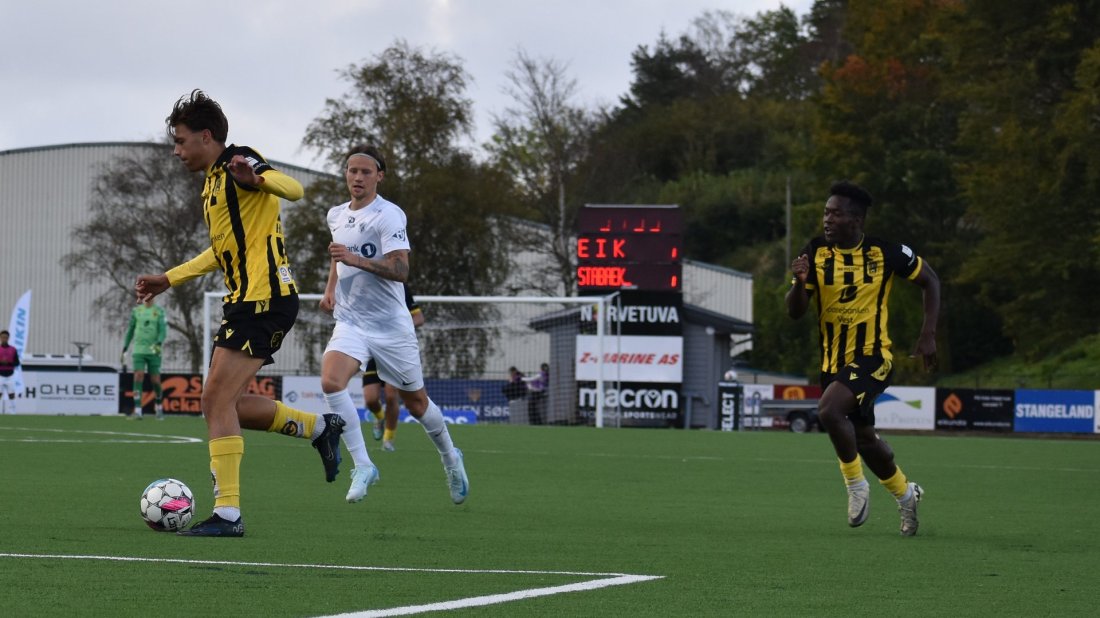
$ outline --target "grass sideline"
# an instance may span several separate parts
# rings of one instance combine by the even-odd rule
[[[367,438],[382,477],[363,504],[346,505],[347,463],[336,483],[324,484],[320,463],[306,440],[248,432],[243,470],[245,539],[192,539],[148,531],[137,512],[141,489],[163,475],[181,478],[196,492],[199,519],[211,508],[205,429],[200,419],[171,417],[166,422],[97,417],[2,416],[0,420],[0,555],[0,604],[6,615],[159,616],[229,615],[316,616],[400,607],[589,582],[602,574],[653,575],[660,579],[432,614],[454,616],[993,616],[1093,615],[1100,546],[1095,531],[1100,505],[1100,442],[987,437],[888,436],[903,469],[926,489],[918,537],[900,538],[895,504],[883,488],[873,487],[870,520],[858,530],[845,525],[845,491],[825,435],[503,426],[454,426],[451,431],[465,455],[472,489],[467,505],[450,505],[438,456],[417,425],[400,428],[396,453],[383,453]],[[14,556],[10,554],[131,557],[240,563],[127,562]],[[200,438],[190,443],[144,442],[160,435]],[[318,565],[380,567],[376,570],[324,569]]]

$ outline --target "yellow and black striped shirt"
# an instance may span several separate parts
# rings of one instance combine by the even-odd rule
[[[287,256],[280,215],[279,197],[293,201],[303,197],[303,188],[298,181],[272,168],[260,154],[249,148],[229,145],[207,172],[202,196],[204,215],[210,234],[210,248],[198,256],[166,273],[172,286],[217,269],[222,270],[227,293],[222,300],[227,303],[258,301],[295,295],[297,291]],[[237,183],[227,169],[229,161],[237,154],[244,156],[264,181],[257,188]]]
[[[822,372],[836,373],[857,356],[877,356],[892,361],[891,343],[888,333],[888,301],[894,273],[913,280],[919,273],[923,262],[909,247],[866,236],[853,249],[842,249],[828,245],[823,237],[814,238],[802,251],[812,262],[805,288],[816,298],[822,351]]]

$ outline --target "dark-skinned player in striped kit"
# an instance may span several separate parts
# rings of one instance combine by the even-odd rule
[[[812,298],[817,304],[822,348],[821,384],[824,390],[819,403],[819,417],[832,442],[848,492],[848,524],[856,528],[868,520],[870,497],[869,487],[861,466],[864,461],[882,484],[896,499],[901,519],[900,531],[903,536],[916,535],[918,528],[917,508],[924,490],[909,479],[895,463],[893,451],[875,430],[874,401],[889,386],[893,371],[893,358],[887,325],[889,292],[895,275],[906,278],[923,289],[923,324],[913,355],[922,357],[926,370],[936,369],[936,330],[940,305],[940,283],[931,266],[907,246],[864,235],[863,227],[872,199],[868,192],[854,184],[844,181],[832,185],[823,216],[824,235],[811,240],[792,263],[792,286],[785,297],[789,315],[796,320],[805,314]]]

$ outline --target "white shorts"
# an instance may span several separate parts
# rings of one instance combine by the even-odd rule
[[[0,376],[0,394],[6,393],[13,396],[16,395],[16,384],[14,374],[11,376]]]
[[[386,383],[402,391],[414,392],[424,388],[424,383],[418,342],[414,331],[404,335],[384,337],[372,336],[359,327],[338,321],[324,353],[335,350],[360,361],[360,371],[364,371],[368,362],[373,358],[376,364],[379,378]]]

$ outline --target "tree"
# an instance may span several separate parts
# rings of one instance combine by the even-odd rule
[[[663,32],[651,52],[647,46],[639,46],[631,55],[634,79],[630,87],[630,93],[621,99],[623,111],[629,113],[650,106],[668,104],[679,99],[698,99],[707,98],[735,90],[738,83],[722,73],[719,67],[696,42],[686,35],[681,36],[676,42],[670,41]]]
[[[776,10],[763,12],[751,19],[746,20],[734,33],[735,43],[731,43],[739,52],[734,59],[735,66],[748,66],[749,70],[746,80],[746,93],[751,96],[779,100],[802,100],[816,92],[818,85],[817,65],[821,60],[813,55],[813,49],[795,13],[784,5]]]
[[[94,302],[93,313],[107,328],[116,329],[125,323],[134,304],[134,282],[137,274],[143,272],[163,272],[194,257],[209,246],[207,227],[203,218],[201,194],[201,175],[189,173],[171,154],[171,146],[159,144],[139,145],[106,163],[95,178],[91,201],[88,205],[90,220],[72,230],[73,249],[60,260],[76,285],[106,280],[110,286]],[[192,372],[200,372],[203,360],[203,337],[202,310],[204,292],[219,289],[220,279],[213,273],[187,285],[173,288],[159,298],[166,308],[169,329],[181,336],[185,343],[181,345],[169,338],[165,347],[165,355],[188,358]]]
[[[323,113],[308,126],[302,144],[320,151],[335,166],[342,170],[349,147],[363,143],[378,143],[392,160],[391,167],[408,180],[434,165],[443,164],[458,151],[458,138],[470,135],[472,127],[472,102],[464,95],[469,77],[457,58],[446,54],[424,51],[400,39],[374,58],[359,65],[350,65],[339,73],[352,88],[340,99],[327,99]]]
[[[997,339],[994,322],[975,320],[968,313],[988,311],[987,307],[961,300],[968,297],[957,278],[962,259],[959,249],[977,241],[975,231],[964,223],[966,204],[960,190],[955,162],[959,159],[958,122],[963,104],[950,86],[952,22],[961,18],[962,2],[886,0],[879,2],[849,2],[844,21],[844,37],[852,52],[840,61],[822,64],[823,89],[817,99],[812,164],[823,188],[832,181],[847,177],[865,186],[876,198],[867,222],[868,234],[886,237],[910,245],[933,264],[943,283],[943,309],[938,339],[943,350],[941,367],[948,371],[964,360],[949,353],[968,349],[964,341],[976,334],[962,329],[962,325],[984,324],[989,328],[977,336]],[[898,349],[911,346],[922,318],[919,301],[892,303],[891,323]]]
[[[801,19],[807,31],[807,40],[802,52],[808,65],[813,68],[816,77],[820,83],[818,72],[820,65],[827,62],[835,65],[852,53],[850,45],[843,35],[849,0],[815,0],[808,14]]]
[[[1096,331],[1094,290],[1100,283],[1100,263],[1097,239],[1100,234],[1100,163],[1094,149],[1100,130],[1095,114],[1100,90],[1100,54],[1095,27],[1100,11],[1095,3],[1062,2],[1029,4],[1007,12],[994,2],[969,3],[966,19],[958,23],[954,49],[958,90],[968,103],[960,122],[960,143],[966,158],[960,165],[962,185],[969,200],[966,222],[980,232],[981,239],[968,254],[959,278],[977,289],[976,296],[999,316],[1018,353],[1034,360]]]
[[[414,48],[399,40],[372,59],[347,67],[340,75],[352,85],[342,98],[327,100],[323,113],[310,124],[302,144],[320,151],[335,169],[343,170],[348,149],[362,142],[374,143],[386,155],[387,171],[380,191],[387,198],[401,206],[408,216],[410,241],[412,246],[410,284],[415,294],[479,295],[496,293],[510,271],[508,234],[500,233],[503,215],[507,214],[513,202],[508,183],[500,173],[478,163],[459,144],[459,138],[469,135],[472,124],[471,103],[465,96],[467,74],[456,57]],[[445,337],[446,346],[424,345],[426,353],[434,349],[466,350],[473,359],[483,359],[488,341],[464,341],[457,332],[423,330],[425,337]],[[441,374],[456,370],[453,359],[428,353],[428,365]],[[433,308],[432,323],[447,323],[453,310],[448,304]],[[316,218],[320,206],[311,207]],[[330,205],[347,200],[345,195]]]
[[[575,277],[571,240],[580,200],[567,199],[568,188],[586,154],[593,125],[591,114],[569,103],[576,93],[576,81],[566,76],[566,66],[553,60],[535,60],[521,49],[517,53],[511,70],[506,74],[509,84],[506,90],[515,104],[493,119],[495,133],[487,148],[496,166],[507,175],[516,179],[518,193],[525,207],[523,215],[549,228],[549,242],[521,227],[512,228],[525,236],[524,244],[551,258],[544,270],[535,274],[529,286],[549,294],[568,294],[574,289]]]

